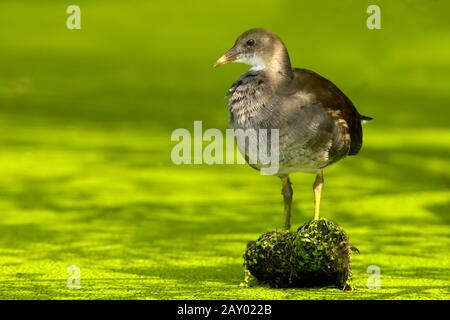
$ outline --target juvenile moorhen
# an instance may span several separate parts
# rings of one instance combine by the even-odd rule
[[[310,70],[298,68],[292,68],[287,49],[279,37],[272,32],[262,29],[252,29],[240,35],[232,48],[228,51],[215,63],[214,67],[233,62],[239,62],[252,66],[229,89],[229,100],[228,107],[231,125],[236,129],[270,129],[275,128],[279,130],[279,168],[276,174],[282,180],[282,194],[284,198],[285,229],[289,230],[293,192],[289,176],[290,172],[304,172],[317,173],[313,188],[315,197],[314,220],[319,218],[320,199],[324,181],[323,169],[348,155],[356,155],[362,147],[362,122],[373,119],[359,113],[347,96],[330,81]],[[257,165],[251,165],[259,169]]]

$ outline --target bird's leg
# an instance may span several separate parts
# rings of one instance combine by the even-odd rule
[[[284,207],[285,227],[284,225],[285,230],[290,230],[290,226],[291,210],[293,194],[293,190],[291,186],[291,183],[288,176],[284,176],[280,177],[282,182],[282,193],[284,201]]]
[[[323,175],[323,171],[322,169],[318,171],[313,187],[314,194],[315,198],[314,205],[314,220],[320,219],[319,218],[320,206],[321,196],[324,180]]]

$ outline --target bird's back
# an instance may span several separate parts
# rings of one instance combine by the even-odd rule
[[[329,80],[310,70],[298,68],[294,68],[294,80],[290,88],[289,94],[297,94],[301,93],[309,96],[313,102],[319,103],[326,111],[330,113],[335,120],[343,125],[348,127],[348,133],[350,137],[350,146],[348,151],[348,155],[357,155],[362,146],[362,138],[363,136],[361,124],[363,120],[370,120],[371,118],[360,115],[350,99],[335,85]]]

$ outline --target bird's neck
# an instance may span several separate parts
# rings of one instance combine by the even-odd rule
[[[282,45],[276,47],[272,55],[265,66],[264,71],[267,77],[275,88],[285,85],[290,82],[291,82],[294,77],[292,69],[288,52],[284,45],[280,44]]]

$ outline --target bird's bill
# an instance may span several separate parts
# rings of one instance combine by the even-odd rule
[[[233,48],[228,51],[221,57],[218,59],[214,65],[214,67],[218,67],[235,61],[238,59],[238,55],[235,50],[234,48]]]

